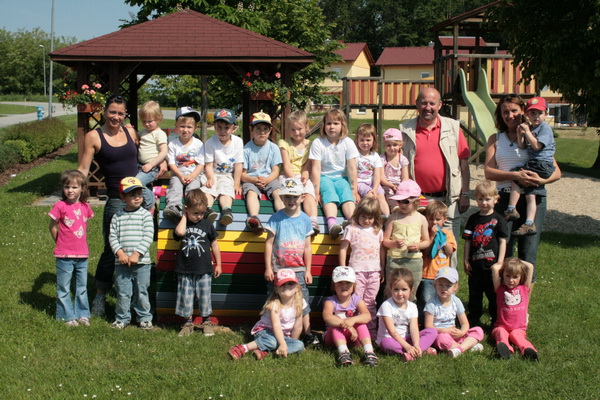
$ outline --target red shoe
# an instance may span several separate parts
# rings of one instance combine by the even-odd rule
[[[435,348],[430,347],[426,349],[425,353],[429,355],[436,356],[437,354],[437,352]]]
[[[267,351],[263,351],[259,349],[257,349],[253,351],[253,354],[256,360],[261,360],[268,356],[269,354],[269,352]]]
[[[238,345],[231,347],[228,352],[229,356],[234,360],[239,360],[245,353],[243,345]]]

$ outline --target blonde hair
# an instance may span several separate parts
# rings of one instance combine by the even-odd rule
[[[433,217],[437,215],[441,215],[443,217],[447,217],[448,211],[448,206],[444,203],[440,201],[436,200],[434,200],[429,202],[426,208],[425,207],[424,215],[428,217]]]
[[[288,126],[293,122],[295,122],[301,124],[305,126],[308,126],[307,118],[307,114],[304,111],[300,110],[296,110],[288,115],[286,119],[287,124],[285,125]]]
[[[474,192],[475,198],[484,197],[498,197],[498,191],[495,182],[488,180],[480,180],[476,185]]]
[[[388,297],[392,296],[391,295],[392,289],[399,281],[403,281],[407,283],[411,290],[411,294],[414,290],[414,277],[411,271],[405,268],[399,268],[393,270],[393,272],[389,275],[388,282],[386,286],[386,292]]]
[[[500,279],[504,284],[503,279],[504,273],[507,272],[510,274],[518,275],[520,276],[520,280],[519,284],[524,284],[527,278],[527,266],[519,258],[515,257],[511,257],[505,259],[499,272]]]
[[[322,138],[327,136],[325,131],[326,127],[326,122],[327,118],[328,118],[334,121],[341,121],[341,138],[347,137],[349,132],[348,127],[347,120],[345,114],[339,109],[333,109],[325,113],[322,120],[322,125],[320,134]]]
[[[85,176],[81,171],[77,170],[65,170],[61,175],[61,188],[63,188],[67,183],[74,182],[78,184],[81,188],[81,192],[78,201],[82,203],[86,203],[87,201],[88,195],[87,180]],[[63,189],[62,192],[62,201],[67,200]]]
[[[158,102],[154,101],[148,101],[142,105],[138,113],[139,117],[143,120],[147,117],[155,118],[153,119],[157,122],[161,122],[163,119],[163,115],[162,111]]]
[[[356,207],[351,218],[351,220],[355,225],[360,226],[359,221],[359,216],[364,215],[374,218],[373,224],[374,232],[376,235],[382,227],[383,223],[381,216],[381,211],[378,199],[372,198],[362,198]]]
[[[273,291],[263,306],[260,315],[264,315],[266,311],[270,311],[276,308],[277,309],[281,310],[282,305],[277,290],[277,286],[274,286]],[[303,314],[303,297],[302,293],[298,284],[296,284],[296,292],[293,299],[294,303],[294,307],[296,311],[296,318],[301,318]]]
[[[371,152],[377,151],[378,147],[378,142],[376,130],[374,124],[364,123],[359,126],[356,131],[355,136],[355,142],[358,147],[358,143],[359,137],[364,136],[371,136],[373,139],[373,143],[370,149]]]
[[[197,127],[198,123],[194,117],[187,115],[181,115],[183,116],[179,116],[176,121],[176,126],[181,123],[186,123],[189,121],[187,120],[192,120],[195,126]]]

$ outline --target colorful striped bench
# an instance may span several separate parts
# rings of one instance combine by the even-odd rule
[[[266,233],[258,236],[245,229],[245,222],[247,215],[245,201],[240,198],[235,198],[232,208],[235,222],[225,227],[215,221],[222,260],[222,275],[212,281],[212,302],[214,322],[222,324],[236,324],[256,321],[266,299],[267,288],[264,276],[264,245]],[[173,271],[176,256],[180,243],[173,239],[174,222],[162,218],[165,201],[166,186],[154,190],[160,194],[159,219],[157,237],[156,311],[159,322],[177,322],[181,321],[174,313],[177,285],[177,276]],[[330,295],[331,275],[333,269],[338,263],[339,239],[332,240],[329,236],[325,221],[320,210],[319,217],[321,232],[312,239],[312,268],[313,282],[309,287],[310,298],[309,303],[313,311],[311,317],[319,320],[323,298]],[[259,219],[265,224],[274,212],[272,203],[263,196],[261,199]],[[214,210],[220,212],[219,206],[215,203]],[[342,218],[338,215],[338,222],[342,223]]]

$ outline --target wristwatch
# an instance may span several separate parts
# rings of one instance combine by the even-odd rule
[[[461,192],[460,195],[462,197],[467,197],[469,196],[469,192]]]

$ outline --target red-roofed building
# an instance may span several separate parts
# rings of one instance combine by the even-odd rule
[[[433,69],[434,49],[427,46],[425,47],[391,47],[385,48],[375,64],[381,68],[381,75],[384,80],[420,80],[433,77]]]

